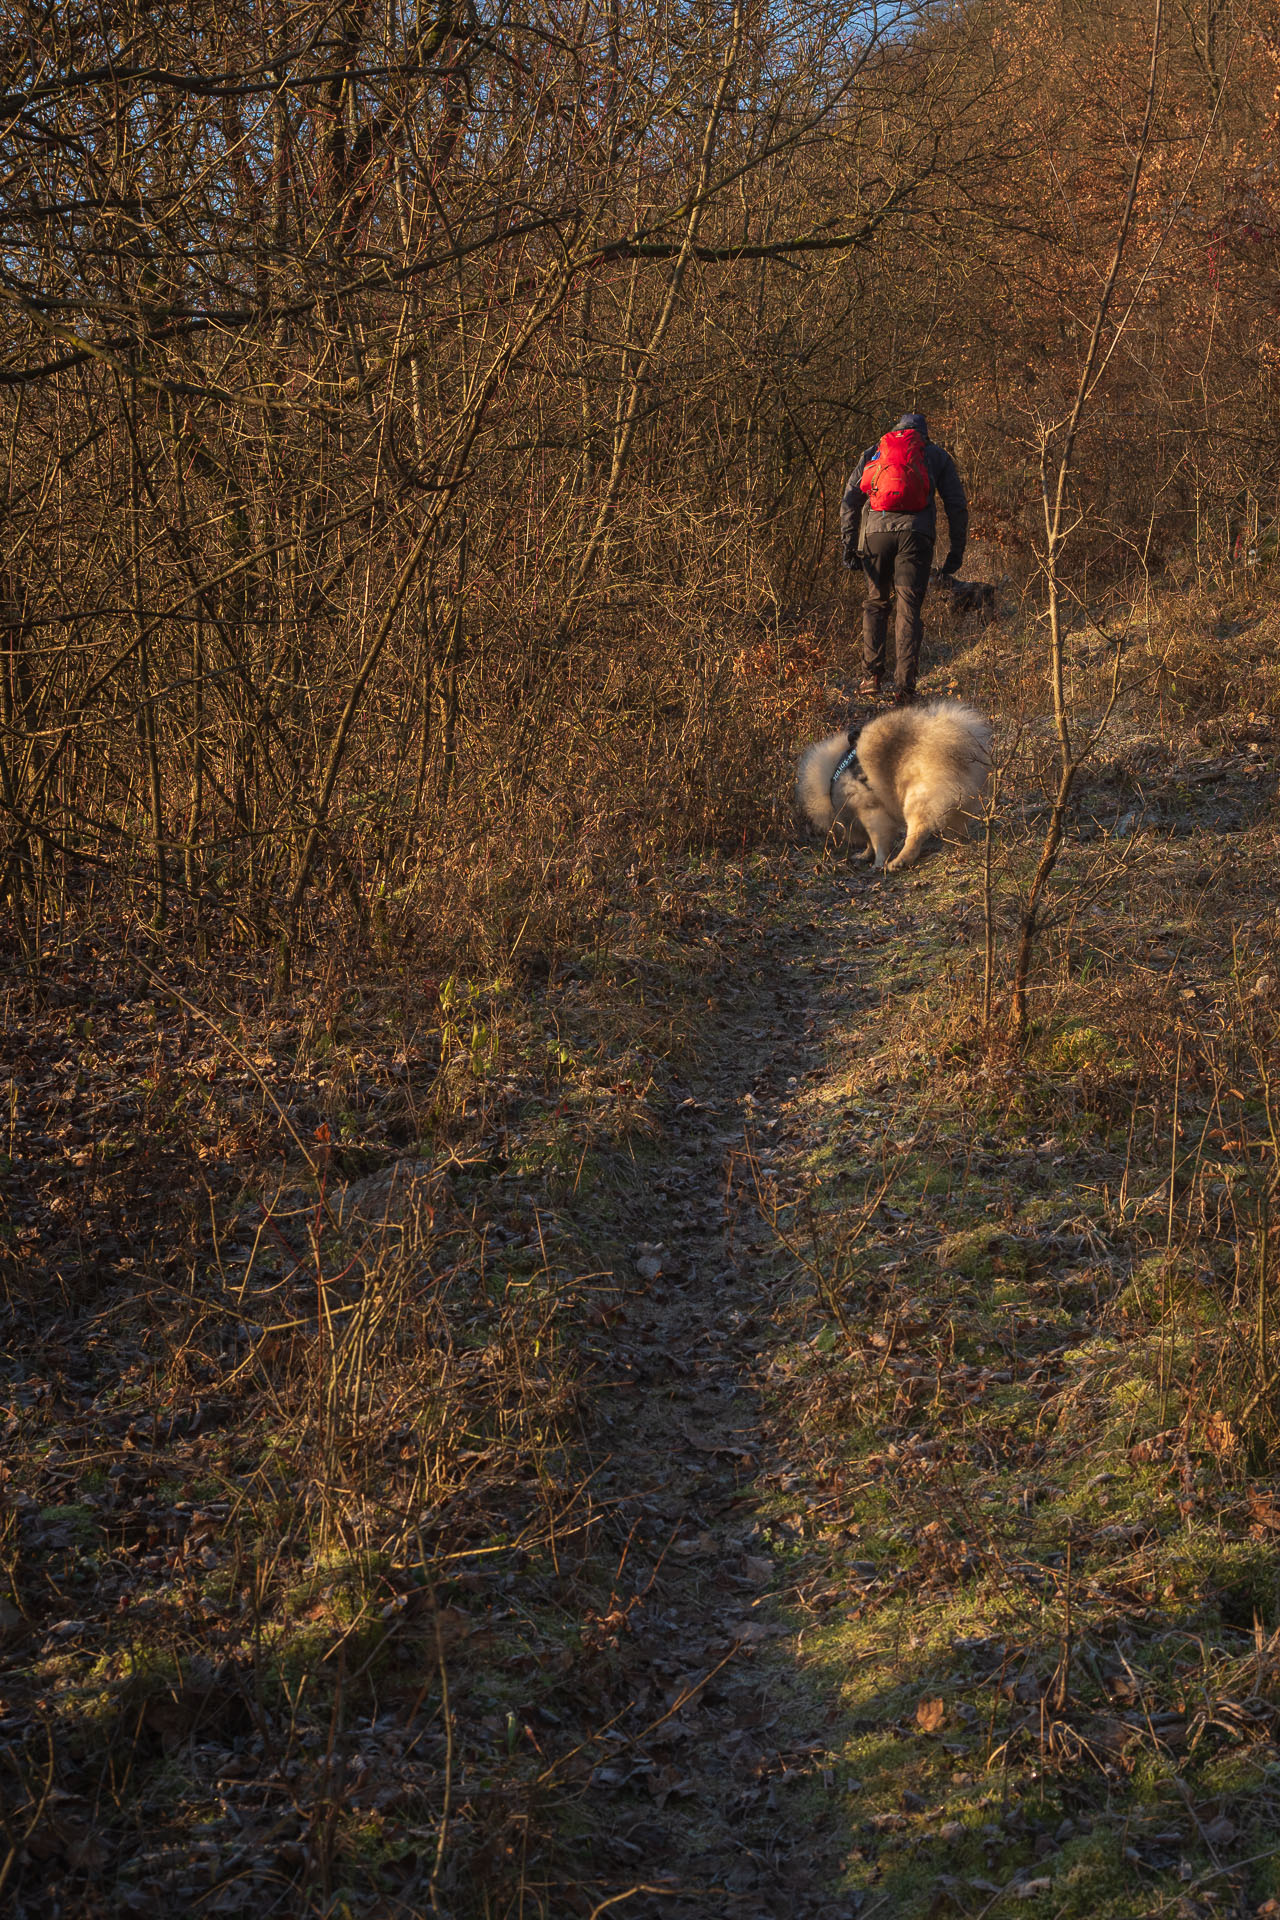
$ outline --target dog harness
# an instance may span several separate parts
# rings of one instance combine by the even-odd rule
[[[835,789],[840,777],[846,772],[852,772],[855,778],[862,779],[863,775],[855,745],[851,743],[848,750],[835,768],[831,777],[830,789],[833,803],[835,802]]]

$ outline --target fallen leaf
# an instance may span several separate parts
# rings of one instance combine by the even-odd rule
[[[669,1765],[645,1775],[645,1783],[651,1795],[658,1804],[664,1804],[668,1796],[693,1797],[696,1793],[696,1787],[691,1779],[674,1766]]]
[[[1274,1496],[1254,1488],[1249,1488],[1247,1496],[1250,1515],[1255,1526],[1267,1531],[1280,1531],[1280,1507],[1276,1503]]]
[[[785,1628],[774,1625],[764,1620],[748,1620],[735,1623],[729,1629],[734,1641],[748,1645],[759,1644],[773,1635],[785,1632]]]
[[[1240,1430],[1230,1419],[1215,1411],[1209,1417],[1204,1426],[1204,1439],[1207,1449],[1219,1459],[1228,1461],[1238,1453],[1240,1446]]]
[[[429,1616],[433,1637],[438,1634],[440,1647],[447,1648],[473,1635],[476,1624],[473,1618],[461,1609],[449,1605],[438,1609]]]
[[[675,1542],[670,1549],[672,1555],[681,1560],[707,1556],[716,1552],[719,1544],[715,1536],[708,1532],[703,1532],[693,1538],[682,1539]]]
[[[940,1698],[921,1700],[917,1708],[916,1715],[917,1724],[925,1734],[933,1734],[939,1731],[946,1721],[946,1702]]]

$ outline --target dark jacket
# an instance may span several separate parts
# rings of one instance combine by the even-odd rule
[[[932,544],[936,538],[936,496],[940,494],[948,516],[950,548],[942,571],[949,573],[957,572],[962,562],[966,545],[969,515],[965,493],[952,456],[940,445],[928,439],[923,415],[904,415],[897,425],[912,427],[926,436],[925,459],[932,485],[928,506],[916,513],[889,513],[872,510],[859,486],[865,467],[877,452],[877,446],[865,449],[847,482],[841,504],[840,517],[843,553],[846,566],[858,567],[870,533],[880,530],[900,532],[914,531],[925,535]]]

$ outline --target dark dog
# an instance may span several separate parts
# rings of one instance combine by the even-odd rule
[[[996,587],[992,584],[976,581],[964,581],[935,569],[931,576],[933,586],[947,593],[957,613],[964,615],[977,613],[984,624],[988,624],[996,618]]]

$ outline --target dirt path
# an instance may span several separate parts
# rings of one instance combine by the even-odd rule
[[[1063,885],[1106,901],[1065,961],[1045,1042],[1016,1066],[954,1037],[955,1009],[973,1005],[981,929],[974,860],[940,857],[906,880],[836,870],[797,850],[780,858],[775,897],[742,925],[701,1070],[672,1101],[665,1137],[599,1200],[599,1221],[626,1222],[632,1289],[600,1355],[614,1383],[601,1394],[597,1490],[617,1505],[610,1697],[618,1709],[577,1812],[590,1838],[580,1892],[646,1920],[665,1914],[906,1920],[1018,1910],[1062,1920],[1190,1920],[1280,1913],[1280,1665],[1274,1545],[1280,1507],[1265,1424],[1266,1370],[1224,1315],[1248,1266],[1256,1163],[1270,1151],[1257,1074],[1275,1024],[1262,1009],[1273,825],[1226,730],[1215,806],[1238,809],[1231,862],[1219,855],[1220,826],[1181,767],[1197,742],[1121,741],[1084,802],[1086,828],[1064,857]],[[1095,851],[1130,761],[1170,796],[1138,864]],[[1173,1201],[1167,1112],[1177,1071],[1179,1094]],[[771,1231],[771,1193],[791,1251]]]
[[[611,1870],[600,1874],[601,1898],[646,1883],[622,1908],[637,1917],[676,1911],[835,1920],[857,1908],[831,1895],[843,1833],[833,1789],[840,1704],[794,1664],[794,1625],[779,1608],[779,1571],[787,1534],[770,1526],[766,1510],[793,1477],[771,1431],[767,1377],[796,1283],[761,1205],[792,1185],[794,1145],[779,1137],[798,1083],[822,1056],[832,966],[845,970],[840,1007],[856,989],[842,940],[849,920],[865,918],[868,881],[815,870],[813,856],[795,852],[786,862],[785,906],[775,924],[740,931],[737,963],[722,980],[707,1054],[678,1097],[663,1149],[622,1181],[609,1204],[630,1231],[631,1289],[608,1350],[613,1382],[601,1395],[597,1490],[619,1503],[616,1527],[627,1548],[614,1590],[626,1621],[613,1636],[620,1683],[633,1701],[605,1742],[585,1803]]]

